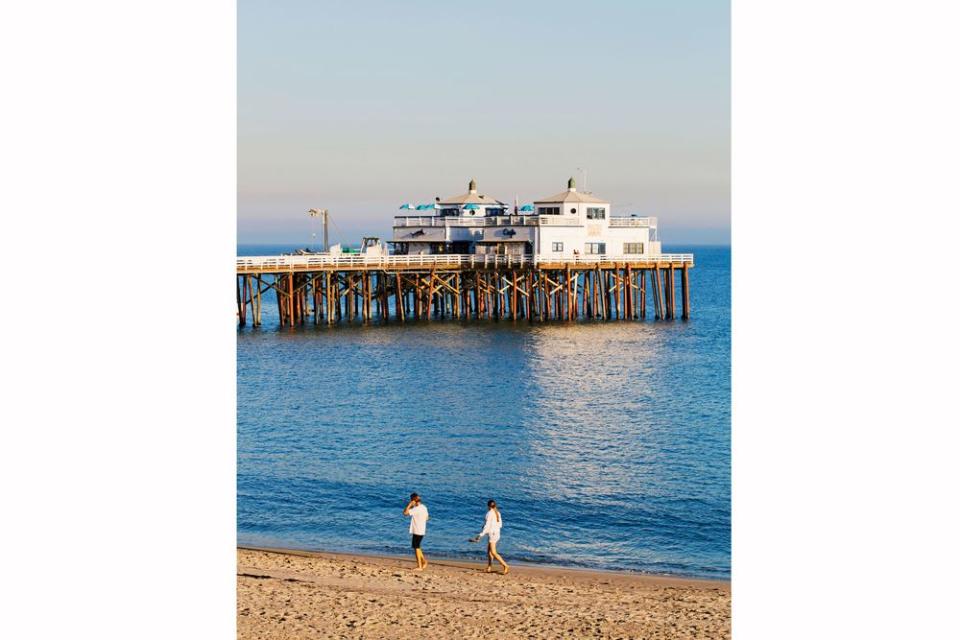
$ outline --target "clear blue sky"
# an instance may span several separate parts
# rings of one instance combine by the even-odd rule
[[[567,178],[586,169],[588,190],[611,201],[615,212],[659,216],[664,243],[729,243],[730,211],[730,31],[728,2],[717,0],[656,0],[581,2],[426,2],[240,0],[238,51],[238,241],[309,243],[310,225],[306,209],[328,207],[335,222],[335,241],[357,242],[362,234],[389,237],[392,218],[402,202],[422,203],[464,192],[469,178],[476,177],[481,192],[511,203],[517,194],[522,203],[563,190]]]

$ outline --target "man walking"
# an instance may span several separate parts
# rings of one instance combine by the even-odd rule
[[[409,502],[403,512],[403,516],[409,516],[411,519],[409,530],[412,537],[411,543],[414,550],[417,562],[417,570],[423,570],[428,564],[421,549],[421,543],[426,531],[426,523],[429,518],[428,510],[421,502],[419,495],[416,493],[412,493]]]

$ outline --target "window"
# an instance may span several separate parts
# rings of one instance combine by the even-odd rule
[[[552,245],[552,251],[555,252],[562,252],[563,250],[563,242],[553,242]]]
[[[574,207],[575,208],[571,208],[570,211],[571,214],[575,214],[577,213],[577,209]]]
[[[540,215],[560,215],[560,207],[539,207],[538,211]]]
[[[440,210],[440,216],[457,216],[459,213],[459,209],[455,208],[444,208]]]
[[[623,254],[643,254],[643,243],[624,243],[623,248]]]
[[[489,216],[500,216],[504,215],[505,208],[496,208],[488,207],[486,210],[486,214]]]
[[[587,219],[605,219],[605,208],[594,207],[592,208],[587,208]]]
[[[601,255],[606,253],[605,248],[605,243],[585,243],[585,254]]]

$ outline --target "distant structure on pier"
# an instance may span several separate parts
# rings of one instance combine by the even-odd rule
[[[579,193],[572,177],[564,191],[520,207],[479,193],[474,179],[469,182],[467,193],[416,206],[405,204],[400,209],[415,209],[419,214],[394,217],[392,251],[386,252],[377,238],[365,238],[358,252],[348,252],[337,244],[325,251],[279,256],[246,256],[237,258],[237,317],[241,327],[247,324],[248,313],[255,328],[262,325],[262,295],[273,292],[281,326],[361,321],[365,323],[439,319],[507,319],[515,321],[646,319],[648,303],[656,320],[676,319],[690,319],[689,271],[695,266],[693,254],[662,254],[656,217],[612,216],[610,203],[589,193]]]
[[[591,194],[578,192],[574,179],[570,178],[565,191],[536,200],[530,205],[511,207],[502,201],[479,193],[475,179],[469,182],[467,193],[443,199],[438,198],[434,206],[422,205],[416,208],[429,214],[396,216],[394,220],[392,244],[394,255],[420,255],[453,254],[532,255],[540,259],[585,256],[631,257],[659,255],[661,250],[655,217],[613,217],[610,203]]]

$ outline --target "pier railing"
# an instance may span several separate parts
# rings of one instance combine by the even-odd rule
[[[548,256],[544,256],[536,259],[535,264],[548,263],[552,265],[557,264],[614,266],[628,263],[633,264],[651,265],[666,264],[694,266],[694,254],[658,254],[656,255],[628,255],[620,256],[590,255],[554,258]]]
[[[236,258],[237,272],[284,272],[332,269],[339,270],[361,269],[428,268],[450,268],[485,269],[499,267],[513,268],[532,267],[542,264],[580,266],[612,266],[625,263],[647,265],[669,264],[693,266],[694,260],[693,254],[667,254],[622,256],[588,255],[569,257],[536,257],[531,254],[516,255],[452,254],[371,256],[362,254],[342,254],[338,255],[292,256],[253,256]]]

